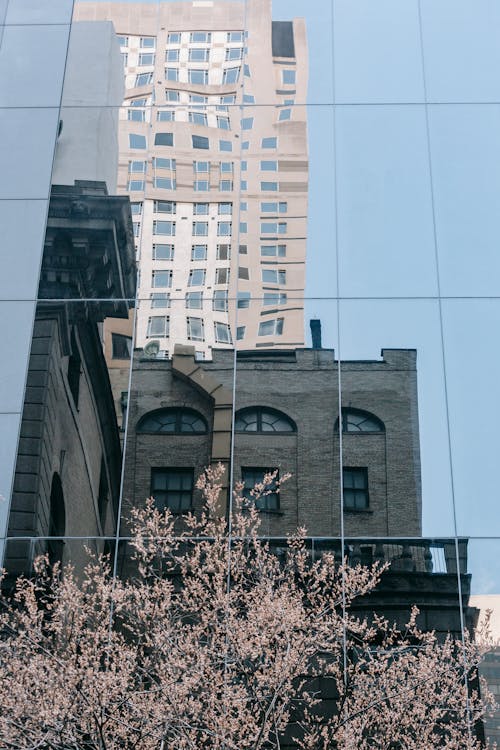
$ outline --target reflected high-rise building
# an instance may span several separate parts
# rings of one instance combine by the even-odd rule
[[[119,38],[125,71],[125,96],[120,116],[118,191],[130,194],[140,271],[139,300],[136,324],[136,347],[155,342],[148,349],[162,356],[171,356],[174,343],[193,343],[199,357],[208,357],[212,348],[287,348],[304,346],[304,302],[308,174],[306,107],[294,104],[305,101],[308,75],[305,25],[303,20],[272,22],[271,0],[251,0],[245,3],[206,0],[194,2],[128,3],[88,2],[76,3],[75,21],[111,20]]]

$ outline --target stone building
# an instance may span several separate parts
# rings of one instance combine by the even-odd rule
[[[136,276],[130,209],[127,197],[108,197],[105,183],[77,181],[74,186],[53,186],[51,195],[27,380],[9,522],[5,566],[10,576],[30,571],[34,555],[47,551],[52,560],[66,561],[71,542],[60,537],[102,536],[115,533],[120,489],[121,451],[119,434],[110,381],[103,350],[101,323],[108,317],[128,319],[129,299],[134,297]],[[77,565],[83,553],[83,543],[73,545],[71,559]],[[53,537],[49,540],[36,541],[40,537]]]

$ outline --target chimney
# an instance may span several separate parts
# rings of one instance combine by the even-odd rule
[[[320,319],[311,319],[310,322],[311,333],[312,343],[312,349],[322,349],[321,330],[321,323]]]

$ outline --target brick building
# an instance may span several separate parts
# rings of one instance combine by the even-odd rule
[[[342,362],[342,435],[339,430],[339,364],[332,349],[298,349],[291,351],[238,351],[214,350],[212,361],[195,361],[193,348],[177,346],[172,360],[146,359],[138,352],[134,364],[130,397],[129,430],[125,460],[124,506],[141,504],[149,494],[161,493],[162,501],[178,511],[199,504],[193,482],[207,464],[220,461],[230,466],[233,380],[236,384],[233,478],[251,487],[267,469],[292,474],[277,497],[273,493],[261,501],[264,532],[272,536],[287,534],[303,525],[311,535],[332,536],[340,535],[340,457],[342,452],[345,535],[355,536],[419,536],[421,532],[421,498],[415,350],[382,350],[382,360]],[[182,484],[182,498],[176,491]]]

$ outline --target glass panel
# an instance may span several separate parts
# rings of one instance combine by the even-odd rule
[[[431,191],[426,133],[425,113],[423,107],[422,106],[345,107],[337,110],[337,167],[339,268],[341,294],[348,296],[428,296],[437,294]]]
[[[446,0],[436,3],[431,0],[422,0],[421,7],[423,42],[427,95],[429,101],[440,102],[494,102],[500,100],[500,82],[495,72],[500,65],[500,51],[498,45],[498,33],[500,26],[500,6],[487,0],[479,0],[472,2],[468,0]]]
[[[173,285],[169,293],[168,307],[152,309],[149,297],[142,293],[137,314],[137,334],[132,377],[129,411],[129,427],[125,457],[123,529],[129,528],[131,507],[141,507],[151,494],[155,497],[159,507],[169,506],[177,514],[201,506],[201,493],[185,477],[194,477],[194,483],[207,466],[221,462],[230,469],[234,353],[230,341],[217,341],[218,326],[227,325],[229,312],[214,309],[213,300],[214,266],[204,286],[201,306],[193,309],[186,297],[190,259],[192,238],[189,230],[185,236],[175,237],[176,257],[186,256],[186,267],[174,265]],[[143,419],[154,418],[156,410],[176,408],[176,428],[157,431],[142,430]],[[171,493],[166,484],[161,491],[155,483],[165,477],[181,477]],[[216,240],[208,237],[208,258],[214,260]],[[227,473],[221,498],[221,513],[225,509],[227,501]],[[188,204],[183,202],[183,212],[188,209]]]
[[[8,0],[8,6],[5,23],[8,24],[65,24],[70,23],[73,4],[72,0],[51,0],[50,4],[41,4],[36,0]]]
[[[340,304],[342,407],[346,409],[361,409],[381,421],[384,430],[377,432],[342,432],[343,467],[367,469],[368,478],[368,507],[360,512],[345,511],[344,525],[347,536],[385,536],[398,537],[443,534],[454,535],[453,509],[444,377],[442,359],[439,309],[438,302],[429,300],[343,300]]]
[[[441,106],[429,107],[430,139],[433,167],[433,179],[441,290],[445,296],[497,295],[498,291],[500,224],[497,208],[497,199],[500,189],[500,109],[498,105]]]
[[[379,0],[375,3],[368,0],[334,0],[334,11],[335,98],[337,102],[350,103],[378,103],[421,102],[424,98],[424,91],[420,39],[418,5],[417,0]]]
[[[500,300],[443,300],[444,341],[446,364],[454,487],[458,534],[495,535],[500,534],[500,520],[497,501],[496,474],[498,458],[498,437],[497,426],[500,419],[500,399],[498,386],[495,342],[500,321]]]
[[[11,107],[59,107],[68,41],[69,26],[61,25],[50,26],[46,21],[43,25],[5,26],[0,51],[0,99],[2,106]],[[40,62],[40,52],[43,48],[43,66]]]
[[[0,392],[0,413],[11,412],[19,413],[21,410],[26,373],[34,311],[34,302],[0,301],[0,339],[7,355],[2,358],[0,369],[0,381],[2,385]]]
[[[249,46],[248,61],[250,65],[251,79],[245,78],[245,92],[256,94],[258,104],[273,104],[277,99],[294,98],[296,103],[324,104],[333,102],[332,19],[332,4],[326,0],[318,0],[313,4],[305,3],[301,0],[272,0],[272,20],[278,23],[273,28],[275,60],[281,51],[287,53],[282,57],[278,57],[279,63],[274,65],[275,81],[266,77],[263,71],[272,67],[263,65],[264,59],[257,49]],[[291,33],[289,22],[294,18],[293,33],[296,65],[288,65],[295,59],[289,57],[288,40]],[[248,22],[247,29],[252,32],[252,21],[256,25],[261,23],[259,10],[255,6],[258,16],[255,21],[247,9]],[[295,82],[292,74],[287,71],[296,70]],[[262,70],[263,78],[257,78]],[[270,88],[275,83],[275,92]],[[247,7],[251,10],[251,2]]]
[[[115,534],[120,494],[122,443],[125,435],[130,362],[133,333],[133,311],[127,303],[118,304],[113,300],[67,302],[60,299],[39,301],[36,309],[24,398],[15,476],[10,519],[10,534],[16,536],[111,535]],[[13,320],[12,311],[1,319]],[[24,378],[17,377],[18,383],[23,384]],[[7,341],[7,332],[1,335]]]
[[[37,108],[33,109],[12,109],[0,109],[0,141],[2,145],[2,183],[0,187],[0,199],[47,199],[58,121],[58,110]],[[22,142],[23,148],[19,148]],[[37,137],[33,138],[35,132]]]
[[[30,201],[26,200],[0,200],[0,225],[2,229],[2,251],[0,255],[0,299],[36,299],[39,280],[39,273],[43,244],[47,206],[47,200]]]

